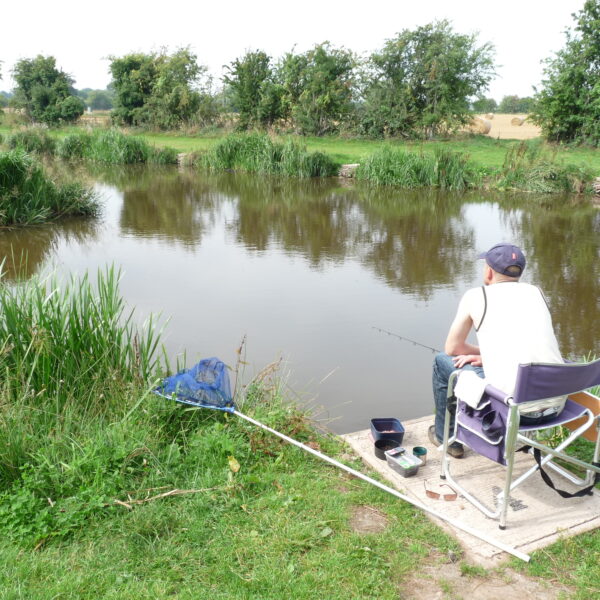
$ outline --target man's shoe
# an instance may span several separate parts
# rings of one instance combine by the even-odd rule
[[[461,443],[455,442],[448,446],[447,450],[447,454],[455,458],[463,458],[464,454],[464,449]],[[435,433],[435,426],[433,425],[428,428],[428,437],[432,444],[436,446],[436,447],[441,446],[443,442],[439,441]]]

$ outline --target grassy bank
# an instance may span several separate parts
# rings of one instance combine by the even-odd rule
[[[3,562],[0,597],[54,598],[58,595],[81,598],[184,597],[205,589],[214,598],[313,598],[316,586],[329,598],[367,597],[372,593],[391,599],[414,565],[414,557],[443,556],[459,547],[414,509],[311,459],[297,449],[231,416],[207,410],[187,409],[148,394],[158,363],[159,336],[151,328],[137,329],[118,294],[118,274],[108,269],[93,284],[86,278],[65,283],[36,279],[14,288],[0,287],[0,332],[3,343],[0,365],[6,376],[0,389],[3,416],[0,420],[0,556]],[[287,433],[337,455],[344,449],[335,439],[316,433],[302,414],[284,402],[274,381],[258,378],[247,388],[244,410]],[[380,514],[389,527],[368,541],[351,527],[355,509],[366,505]]]
[[[160,335],[151,324],[140,328],[119,295],[117,271],[108,268],[92,282],[87,277],[61,282],[36,278],[13,287],[0,285],[0,367],[4,375],[0,389],[0,560],[0,598],[218,598],[311,599],[317,594],[329,599],[411,597],[417,568],[454,569],[465,578],[455,588],[441,577],[434,592],[460,596],[467,582],[509,577],[505,566],[497,574],[460,561],[460,547],[417,509],[331,467],[238,418],[214,411],[186,408],[149,394],[160,366]],[[284,401],[278,376],[265,371],[244,389],[244,411],[275,428],[363,470],[336,438],[316,431],[303,413]],[[512,565],[549,581],[566,583],[579,599],[598,586],[597,560],[600,549],[600,533],[594,532],[555,544],[552,548],[534,554],[531,565]],[[581,565],[576,569],[564,569],[565,564]]]
[[[193,161],[213,170],[238,170],[261,173],[301,176],[320,176],[334,173],[341,164],[361,163],[360,177],[379,184],[407,187],[439,187],[453,189],[471,188],[541,192],[589,192],[594,178],[600,175],[600,151],[591,148],[548,145],[539,140],[526,141],[496,140],[483,136],[467,136],[429,142],[384,141],[334,138],[301,138],[288,136],[272,138],[259,134],[218,134],[208,137],[189,136],[161,133],[140,133],[135,136],[124,135],[116,130],[96,130],[90,134],[71,127],[43,134],[47,139],[36,142],[29,140],[31,146],[50,147],[47,151],[66,158],[76,157],[113,164],[125,164],[133,162],[155,162],[166,164],[175,163],[178,152],[188,154]],[[9,143],[16,134],[0,128]],[[413,166],[407,170],[409,160]]]
[[[141,137],[129,135],[115,129],[99,129],[90,131],[74,130],[68,130],[61,135],[39,127],[31,127],[4,134],[4,145],[11,149],[17,149],[33,153],[55,156],[64,159],[81,159],[97,163],[110,164],[137,164],[141,163],[160,164],[175,164],[177,160],[177,152],[173,148],[167,147],[156,148]]]
[[[92,191],[78,183],[60,185],[52,181],[41,165],[29,155],[19,149],[6,152],[0,151],[0,226],[25,225],[37,224],[68,216],[94,216],[98,210],[98,202]]]

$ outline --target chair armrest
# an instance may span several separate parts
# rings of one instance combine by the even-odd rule
[[[501,390],[489,384],[485,387],[485,393],[494,399],[501,402],[507,406],[510,404],[510,400],[512,400],[512,396],[507,394]]]

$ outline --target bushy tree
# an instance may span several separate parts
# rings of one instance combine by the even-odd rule
[[[112,117],[117,124],[136,125],[144,121],[144,109],[151,96],[154,84],[158,74],[155,54],[133,53],[120,58],[110,57],[110,70],[112,77],[112,85],[115,91],[115,106]]]
[[[323,42],[302,55],[289,54],[285,56],[278,70],[279,79],[284,91],[283,100],[284,114],[291,117],[294,126],[300,133],[312,135],[321,135],[337,131],[342,123],[348,120],[353,110],[353,88],[356,60],[352,52],[342,48],[333,48],[329,42]]]
[[[127,55],[121,58],[111,57],[110,70],[113,78],[112,85],[115,91],[113,119],[118,124],[156,127],[162,129],[174,129],[192,120],[201,105],[202,95],[199,88],[201,76],[206,72],[206,67],[198,65],[196,56],[189,49],[183,48],[170,55],[165,52],[146,54],[140,53]]]
[[[472,103],[472,108],[474,112],[479,113],[492,113],[497,112],[498,108],[498,104],[494,98],[479,97],[474,101]]]
[[[544,73],[543,88],[536,95],[536,104],[533,114],[533,120],[541,126],[543,135],[549,140],[560,141],[585,141],[596,145],[600,144],[600,0],[587,0],[580,12],[572,15],[576,23],[573,31],[566,31],[566,46],[553,57],[547,60]]]
[[[364,133],[377,136],[396,135],[429,137],[456,129],[470,120],[470,98],[480,95],[487,87],[494,73],[493,48],[489,42],[478,47],[475,35],[463,35],[454,32],[448,21],[443,20],[417,28],[413,31],[405,30],[386,42],[382,50],[371,55],[363,81],[362,100],[360,107],[360,128]]]
[[[275,81],[273,69],[271,65],[271,59],[264,51],[248,51],[244,56],[233,61],[230,65],[226,66],[226,73],[223,78],[231,104],[231,108],[238,114],[237,128],[242,130],[257,126],[267,126],[271,124],[282,116],[281,105],[281,99],[282,91]]]
[[[17,85],[14,92],[13,104],[17,107],[25,109],[27,115],[35,122],[45,123],[49,125],[56,125],[62,122],[71,122],[79,118],[84,111],[84,102],[75,95],[75,91],[72,86],[73,80],[65,73],[57,68],[55,58],[50,56],[46,57],[39,55],[33,59],[22,59],[17,62],[13,70],[13,76]]]
[[[517,113],[528,113],[533,109],[535,101],[532,97],[520,97],[516,95],[509,95],[503,97],[498,107],[498,113],[505,113],[513,114]]]
[[[198,65],[197,57],[188,49],[181,49],[169,56],[163,54],[158,57],[158,74],[147,107],[150,116],[149,123],[162,129],[173,129],[192,120],[200,105],[201,100],[199,86],[200,78],[207,71],[206,67]]]

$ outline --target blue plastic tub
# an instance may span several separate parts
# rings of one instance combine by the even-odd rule
[[[405,430],[400,421],[395,418],[375,418],[371,420],[371,431],[374,442],[381,439],[386,439],[396,441],[399,445],[402,443]]]

